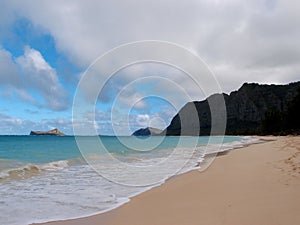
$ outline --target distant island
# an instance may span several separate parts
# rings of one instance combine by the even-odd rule
[[[226,107],[227,120],[225,135],[277,135],[300,134],[300,82],[295,82],[285,85],[263,85],[255,83],[245,83],[236,91],[231,92],[229,95],[224,93],[220,94],[215,94],[202,101],[189,102],[183,107],[179,111],[173,118],[170,124],[160,135],[174,136],[183,135],[191,136],[206,135],[210,135],[211,129],[211,113],[209,105],[209,101],[213,102],[218,96],[223,95]],[[136,130],[132,135],[152,135],[151,130],[145,129]],[[196,108],[199,121],[194,121],[191,117],[191,110]],[[182,133],[181,124],[181,120],[186,121],[184,133]],[[201,124],[196,130],[195,124]]]
[[[30,135],[43,135],[58,136],[64,136],[66,135],[57,129],[51,129],[53,130],[45,131],[32,131],[31,130]]]
[[[142,128],[136,131],[131,135],[134,136],[150,136],[161,135],[161,134],[163,131],[159,129],[151,127],[146,127],[148,128]]]

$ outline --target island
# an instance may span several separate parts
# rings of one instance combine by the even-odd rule
[[[161,135],[163,131],[159,129],[151,127],[146,127],[148,128],[142,128],[138,130],[137,130],[131,135],[134,136],[150,136]]]
[[[42,135],[57,136],[65,136],[65,134],[57,129],[51,129],[53,130],[45,131],[32,131],[31,130],[30,135]]]

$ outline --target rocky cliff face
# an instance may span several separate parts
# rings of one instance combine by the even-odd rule
[[[298,88],[300,87],[300,82],[296,82],[288,85],[261,85],[253,83],[250,84],[246,83],[237,91],[230,93],[230,95],[224,94],[216,94],[203,101],[199,101],[187,103],[172,120],[170,124],[166,129],[166,135],[206,135],[210,134],[211,128],[211,105],[215,108],[218,104],[215,99],[220,99],[223,95],[226,106],[227,120],[226,134],[258,134],[261,128],[262,122],[265,118],[266,112],[273,111],[283,112],[287,110],[289,102],[296,96]],[[195,118],[189,116],[194,114],[192,110],[197,110],[197,117]],[[185,124],[186,127],[190,126],[190,129],[182,129],[182,124]]]

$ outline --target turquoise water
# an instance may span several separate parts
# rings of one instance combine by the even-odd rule
[[[155,170],[151,167],[147,170],[147,166],[162,162],[168,165],[176,164],[186,157],[187,162],[181,170],[171,175],[189,171],[200,165],[206,154],[232,149],[257,140],[251,138],[230,136],[224,137],[168,137],[164,138],[160,137],[141,138],[129,137],[110,137],[106,136],[96,137],[80,137],[66,136],[62,137],[50,136],[0,136],[0,224],[15,225],[75,218],[90,215],[109,210],[127,202],[129,198],[164,182],[170,175],[152,185],[140,186],[124,185],[109,179],[85,161],[86,158],[101,164],[102,168],[107,167],[116,177],[120,177],[124,181],[131,181],[135,174],[128,170],[120,170],[119,165],[111,165],[108,157],[112,156],[120,162],[124,162],[138,169],[144,169],[147,175],[144,179],[157,176],[162,178],[165,172],[161,167]],[[162,161],[174,154],[174,149],[180,149],[177,153],[173,155],[172,161]],[[195,150],[192,155],[186,155],[185,151],[191,149]],[[99,137],[103,146],[99,146]],[[79,148],[76,142],[79,141]]]
[[[46,163],[55,161],[73,159],[81,157],[81,153],[78,147],[74,136],[65,136],[61,137],[51,136],[0,136],[0,159],[7,159],[14,160],[26,163]],[[147,144],[154,140],[147,140],[147,138],[140,144],[135,142],[135,138],[131,137],[124,137],[102,136],[100,137],[80,137],[87,142],[92,142],[96,139],[100,138],[106,148],[110,153],[123,154],[133,154],[137,152],[125,146],[121,141],[125,139],[132,142],[138,150],[138,153],[148,148]],[[179,147],[192,147],[196,141],[198,147],[199,146],[207,145],[208,137],[181,137],[181,139],[186,139]],[[180,137],[167,137],[151,152],[156,150],[171,149],[177,147]],[[228,143],[241,140],[241,137],[233,136],[224,137],[223,143]],[[221,141],[221,137],[215,137],[214,143],[218,143]],[[93,149],[95,146],[91,146],[91,152],[97,152],[97,149]],[[160,137],[150,137],[153,139],[160,139]]]
[[[10,159],[28,163],[45,163],[53,161],[65,160],[67,159],[76,158],[80,156],[80,152],[77,147],[74,137],[68,136],[63,137],[47,136],[0,136],[0,159]]]

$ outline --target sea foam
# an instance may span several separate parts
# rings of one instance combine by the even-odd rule
[[[95,171],[89,164],[85,163],[82,157],[77,157],[64,160],[59,160],[43,163],[25,163],[21,166],[20,163],[8,163],[9,160],[5,161],[7,165],[12,164],[18,167],[1,170],[0,189],[0,212],[1,210],[0,224],[17,225],[68,219],[82,217],[92,215],[110,210],[128,202],[130,198],[165,182],[165,180],[148,186],[129,186],[118,184],[106,179]],[[187,164],[179,171],[174,175],[184,173],[198,168],[204,158],[205,154],[217,153],[215,151],[226,151],[230,149],[238,148],[260,140],[250,137],[225,137],[225,141],[220,149],[215,147],[219,145],[206,146],[203,144],[195,147],[195,151],[191,158],[187,159]],[[119,154],[116,152],[111,153],[124,162],[137,166],[145,166],[157,163],[162,161],[170,154],[171,148],[148,153],[137,153]],[[105,157],[91,154],[89,159],[99,160],[105,163]],[[122,175],[123,179],[130,178],[133,174],[126,174],[125,170]],[[177,159],[175,156],[173,164],[176,164],[176,160],[183,160],[179,154]],[[157,170],[151,172],[159,173],[164,171]],[[186,148],[182,146],[178,148]]]

